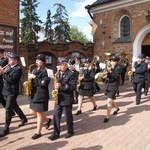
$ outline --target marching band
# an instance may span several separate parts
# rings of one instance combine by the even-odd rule
[[[48,129],[52,120],[54,124],[54,129],[52,135],[47,138],[53,141],[60,137],[60,121],[63,112],[65,114],[67,127],[67,132],[64,138],[69,138],[74,136],[73,116],[72,111],[74,104],[78,104],[77,112],[74,114],[79,116],[82,112],[81,108],[84,100],[84,96],[88,96],[91,101],[93,105],[92,111],[98,110],[98,106],[94,97],[95,93],[100,91],[101,84],[105,85],[105,94],[107,98],[107,112],[103,122],[106,123],[110,120],[110,115],[112,107],[116,108],[113,114],[116,115],[120,109],[116,103],[116,95],[119,90],[119,85],[123,85],[125,81],[126,76],[127,68],[129,64],[126,53],[114,54],[109,53],[105,53],[106,59],[105,63],[101,63],[98,56],[94,55],[93,59],[91,58],[84,58],[83,60],[78,56],[74,56],[70,61],[64,57],[59,58],[58,61],[57,71],[55,75],[53,75],[54,81],[54,90],[52,91],[52,95],[55,102],[54,110],[53,119],[47,118],[44,112],[48,110],[48,106],[49,94],[48,87],[50,82],[50,78],[48,75],[47,68],[45,68],[45,54],[40,54],[36,57],[36,61],[35,63],[37,67],[32,70],[28,75],[28,80],[25,85],[25,93],[29,96],[30,102],[30,113],[37,117],[37,129],[35,133],[31,138],[34,140],[41,137],[41,133],[42,125],[44,124],[46,129]],[[0,134],[0,137],[3,137],[9,134],[9,128],[13,115],[17,114],[20,118],[21,122],[18,126],[20,127],[25,125],[29,121],[18,105],[16,100],[19,94],[19,82],[22,74],[22,70],[18,64],[20,57],[15,54],[9,54],[8,59],[3,57],[4,49],[0,49],[0,102],[4,107],[6,112],[5,119],[6,117],[5,125],[3,130]],[[133,85],[133,89],[135,92],[135,101],[136,105],[140,104],[141,100],[142,88],[146,97],[149,91],[150,79],[150,56],[145,57],[143,54],[139,54],[137,60],[133,64],[132,70],[128,73],[132,78]]]

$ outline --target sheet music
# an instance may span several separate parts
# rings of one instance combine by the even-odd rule
[[[99,65],[101,69],[105,69],[106,68],[106,64],[105,63],[101,63],[100,61]]]
[[[47,69],[48,77],[53,78],[54,78],[54,73],[52,69]]]
[[[23,67],[27,67],[26,66],[25,58],[24,57],[20,57],[21,63]]]

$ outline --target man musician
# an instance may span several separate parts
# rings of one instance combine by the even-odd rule
[[[9,55],[8,65],[5,69],[1,69],[0,72],[1,76],[2,75],[4,83],[3,84],[2,94],[3,94],[6,100],[6,104],[5,109],[6,109],[5,118],[5,125],[3,130],[0,134],[0,138],[1,137],[5,136],[9,134],[9,127],[11,123],[13,113],[13,109],[16,112],[21,120],[21,123],[17,126],[19,127],[23,126],[27,121],[27,119],[26,117],[18,105],[16,100],[19,94],[19,82],[22,75],[22,70],[18,64],[20,59],[20,57],[19,56],[15,54],[10,54],[12,55]]]
[[[6,65],[8,64],[8,59],[4,57],[4,49],[0,48],[0,67],[2,68]],[[2,75],[0,75],[0,102],[5,109],[6,102],[3,95],[2,95],[3,81]]]
[[[138,60],[136,62],[135,61],[132,69],[133,73],[133,87],[136,94],[136,105],[139,105],[141,100],[142,89],[144,85],[145,79],[145,73],[147,70],[147,64],[145,62],[144,58],[145,58],[144,54],[140,54],[138,56]]]
[[[150,56],[147,56],[145,60],[147,64],[147,70],[145,74],[145,86],[144,93],[146,97],[147,95],[149,90],[150,82]]]

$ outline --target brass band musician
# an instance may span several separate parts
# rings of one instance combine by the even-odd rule
[[[134,73],[133,78],[133,88],[135,92],[136,96],[136,105],[139,105],[141,101],[142,88],[144,87],[145,77],[145,73],[147,69],[147,65],[144,60],[145,57],[144,54],[140,54],[138,55],[138,59],[135,63],[134,61],[134,65],[132,69],[133,73]]]
[[[115,110],[113,114],[116,115],[120,109],[119,108],[114,100],[117,98],[115,96],[118,90],[118,84],[121,71],[121,67],[118,64],[119,58],[117,56],[113,55],[110,58],[110,60],[111,66],[107,67],[107,72],[108,72],[105,84],[105,94],[107,97],[107,113],[106,117],[105,117],[103,122],[106,123],[108,122],[110,118],[110,114],[111,112],[112,106],[114,106],[116,110]]]
[[[45,124],[45,128],[48,129],[50,125],[51,121],[51,118],[47,118],[44,112],[48,111],[49,92],[48,87],[48,86],[50,82],[50,78],[48,76],[47,69],[46,71],[45,65],[46,59],[44,54],[38,54],[36,58],[36,66],[37,66],[32,72],[28,74],[28,79],[31,80],[31,87],[30,104],[30,113],[36,117],[37,117],[37,128],[35,134],[31,137],[33,140],[37,139],[41,137],[41,132],[43,124],[44,122]]]
[[[150,56],[147,56],[145,60],[147,64],[147,70],[145,74],[145,86],[144,93],[146,97],[147,95],[149,90],[150,82]]]
[[[9,57],[8,63],[8,67],[7,67],[3,70],[1,70],[1,74],[3,75],[3,79],[4,81],[2,93],[4,96],[6,100],[6,105],[5,110],[6,108],[5,119],[5,126],[2,132],[1,134],[0,132],[0,137],[1,137],[5,136],[9,134],[9,127],[11,123],[13,113],[13,109],[16,112],[21,120],[21,122],[18,126],[20,127],[27,123],[27,119],[26,117],[18,105],[16,100],[19,94],[19,84],[22,73],[22,70],[18,64],[20,59],[20,57],[18,55],[14,54],[10,54]]]
[[[84,64],[84,69],[81,76],[79,76],[79,79],[81,82],[79,89],[78,106],[77,113],[76,111],[75,115],[78,115],[82,113],[81,109],[84,97],[84,96],[88,96],[90,99],[93,105],[93,110],[94,112],[97,108],[96,101],[94,97],[94,84],[93,86],[94,82],[95,70],[92,66],[91,64],[91,60],[92,59],[89,58],[85,59]]]
[[[74,134],[73,118],[72,111],[72,106],[74,101],[73,92],[74,91],[76,87],[77,77],[74,71],[70,70],[68,66],[68,61],[66,58],[62,57],[58,59],[58,61],[59,71],[56,77],[57,82],[54,85],[55,89],[58,89],[58,102],[54,107],[53,119],[54,123],[54,129],[52,135],[47,138],[53,141],[57,139],[60,137],[60,122],[63,111],[64,112],[66,119],[67,128],[67,132],[65,136],[65,138],[69,138],[73,136]]]

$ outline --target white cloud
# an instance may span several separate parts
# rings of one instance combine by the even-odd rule
[[[89,5],[93,3],[93,0],[87,0],[83,2],[76,2],[75,5],[76,10],[71,13],[71,17],[87,17],[88,16],[87,9],[86,11],[85,6]]]

